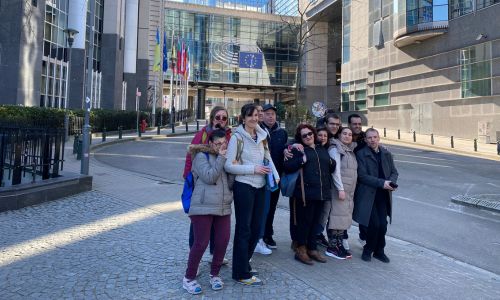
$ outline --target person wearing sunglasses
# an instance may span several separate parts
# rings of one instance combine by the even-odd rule
[[[228,113],[226,109],[222,106],[215,106],[210,113],[210,118],[209,123],[196,133],[194,137],[191,142],[191,145],[208,144],[210,134],[216,129],[220,129],[225,131],[226,142],[229,142],[231,135],[231,130],[228,126]],[[191,171],[192,165],[192,156],[189,151],[186,155],[185,167],[184,169],[183,178],[186,178]],[[189,240],[189,245],[191,249],[194,240],[193,229],[192,224],[190,227]],[[213,256],[214,250],[214,240],[213,227],[210,242],[210,252]],[[228,260],[224,258],[223,263],[227,265]]]
[[[331,175],[335,170],[335,163],[330,157],[327,150],[317,142],[317,136],[316,129],[308,124],[301,124],[296,128],[295,141],[300,142],[304,149],[302,153],[296,148],[291,149],[293,156],[284,162],[284,172],[288,174],[302,170],[296,181],[290,209],[294,227],[294,235],[296,247],[295,255],[295,259],[307,265],[312,265],[314,260],[323,263],[327,261],[325,257],[318,252],[316,238],[316,227],[315,225],[319,223],[323,210],[324,203],[330,201],[332,196],[331,191],[333,184]]]

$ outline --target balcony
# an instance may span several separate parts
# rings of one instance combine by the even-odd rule
[[[447,32],[448,28],[448,20],[444,20],[442,21],[434,21],[425,23],[421,23],[409,26],[402,28],[395,32],[393,36],[394,40],[394,45],[399,48],[407,46],[413,44],[418,44],[425,40],[441,35]]]

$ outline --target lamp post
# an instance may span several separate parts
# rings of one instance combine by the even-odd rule
[[[68,66],[67,75],[68,73],[66,85],[67,89],[66,94],[66,98],[64,106],[65,111],[64,124],[65,135],[64,136],[66,142],[68,139],[68,135],[69,119],[67,109],[68,100],[70,93],[71,66],[71,60],[72,48],[75,37],[79,32],[76,30],[72,28],[68,28],[63,31],[67,34],[67,41],[69,50],[68,51]]]
[[[91,23],[90,26],[89,43],[87,61],[87,76],[85,94],[85,101],[84,105],[85,113],[83,131],[82,153],[81,168],[81,174],[88,175],[89,173],[89,153],[90,131],[89,117],[91,105],[92,86],[93,68],[94,37],[94,33],[95,13],[95,0],[90,0],[90,19]]]
[[[172,72],[170,82],[170,99],[171,103],[170,108],[170,120],[172,133],[175,133],[175,119],[174,121],[175,113],[175,109],[173,95],[173,87],[174,75],[174,71],[176,67],[176,64],[177,58],[172,55],[171,56],[171,68]],[[172,40],[172,44],[173,46],[173,42]]]

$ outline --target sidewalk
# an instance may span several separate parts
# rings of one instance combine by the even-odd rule
[[[99,162],[91,157],[91,173],[94,177],[94,191],[40,205],[0,214],[0,299],[198,299],[187,294],[180,286],[186,266],[188,252],[187,239],[190,221],[183,212],[179,202],[182,186],[174,184],[164,184],[158,179],[114,168]],[[357,228],[353,227],[349,230],[353,259],[342,261],[331,259],[325,264],[303,265],[293,259],[288,230],[289,215],[287,199],[281,198],[276,214],[274,235],[279,248],[270,256],[255,255],[251,263],[265,283],[263,287],[248,287],[237,284],[231,280],[231,265],[222,268],[221,275],[226,284],[222,291],[213,292],[208,285],[209,257],[201,265],[201,274],[198,279],[204,290],[202,297],[213,299],[412,299],[420,298],[453,299],[479,298],[484,299],[500,299],[500,275],[492,273],[444,256],[431,250],[397,239],[387,238],[387,253],[392,259],[389,265],[374,260],[368,264],[360,260],[361,248],[356,242]],[[79,163],[70,152],[67,158],[67,168],[79,170]],[[232,253],[232,241],[226,256],[231,261]],[[179,172],[180,166],[171,172]]]
[[[476,157],[498,161],[500,161],[500,155],[497,154],[497,144],[487,144],[477,143],[477,151],[474,151],[474,140],[455,138],[453,140],[454,144],[454,148],[451,148],[451,138],[449,137],[434,135],[434,144],[431,143],[431,135],[417,134],[415,135],[416,141],[415,143],[413,137],[413,132],[400,132],[400,139],[398,139],[398,131],[386,129],[386,137],[384,137],[384,128],[375,128],[379,131],[382,143],[424,149],[469,156]]]

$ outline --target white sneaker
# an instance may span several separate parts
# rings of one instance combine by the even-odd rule
[[[221,290],[223,288],[224,284],[222,280],[219,276],[214,276],[210,275],[210,283],[213,290],[216,291]]]
[[[258,253],[264,255],[268,255],[272,254],[272,250],[268,248],[267,247],[265,243],[264,243],[262,239],[260,239],[255,248],[254,253]]]
[[[200,284],[195,280],[188,280],[188,279],[184,277],[183,280],[183,288],[189,293],[195,295],[202,293],[202,290]]]
[[[349,243],[348,244],[348,239],[343,239],[342,243],[345,250],[350,250]]]
[[[366,241],[359,238],[358,237],[358,241],[363,248],[366,244]]]

